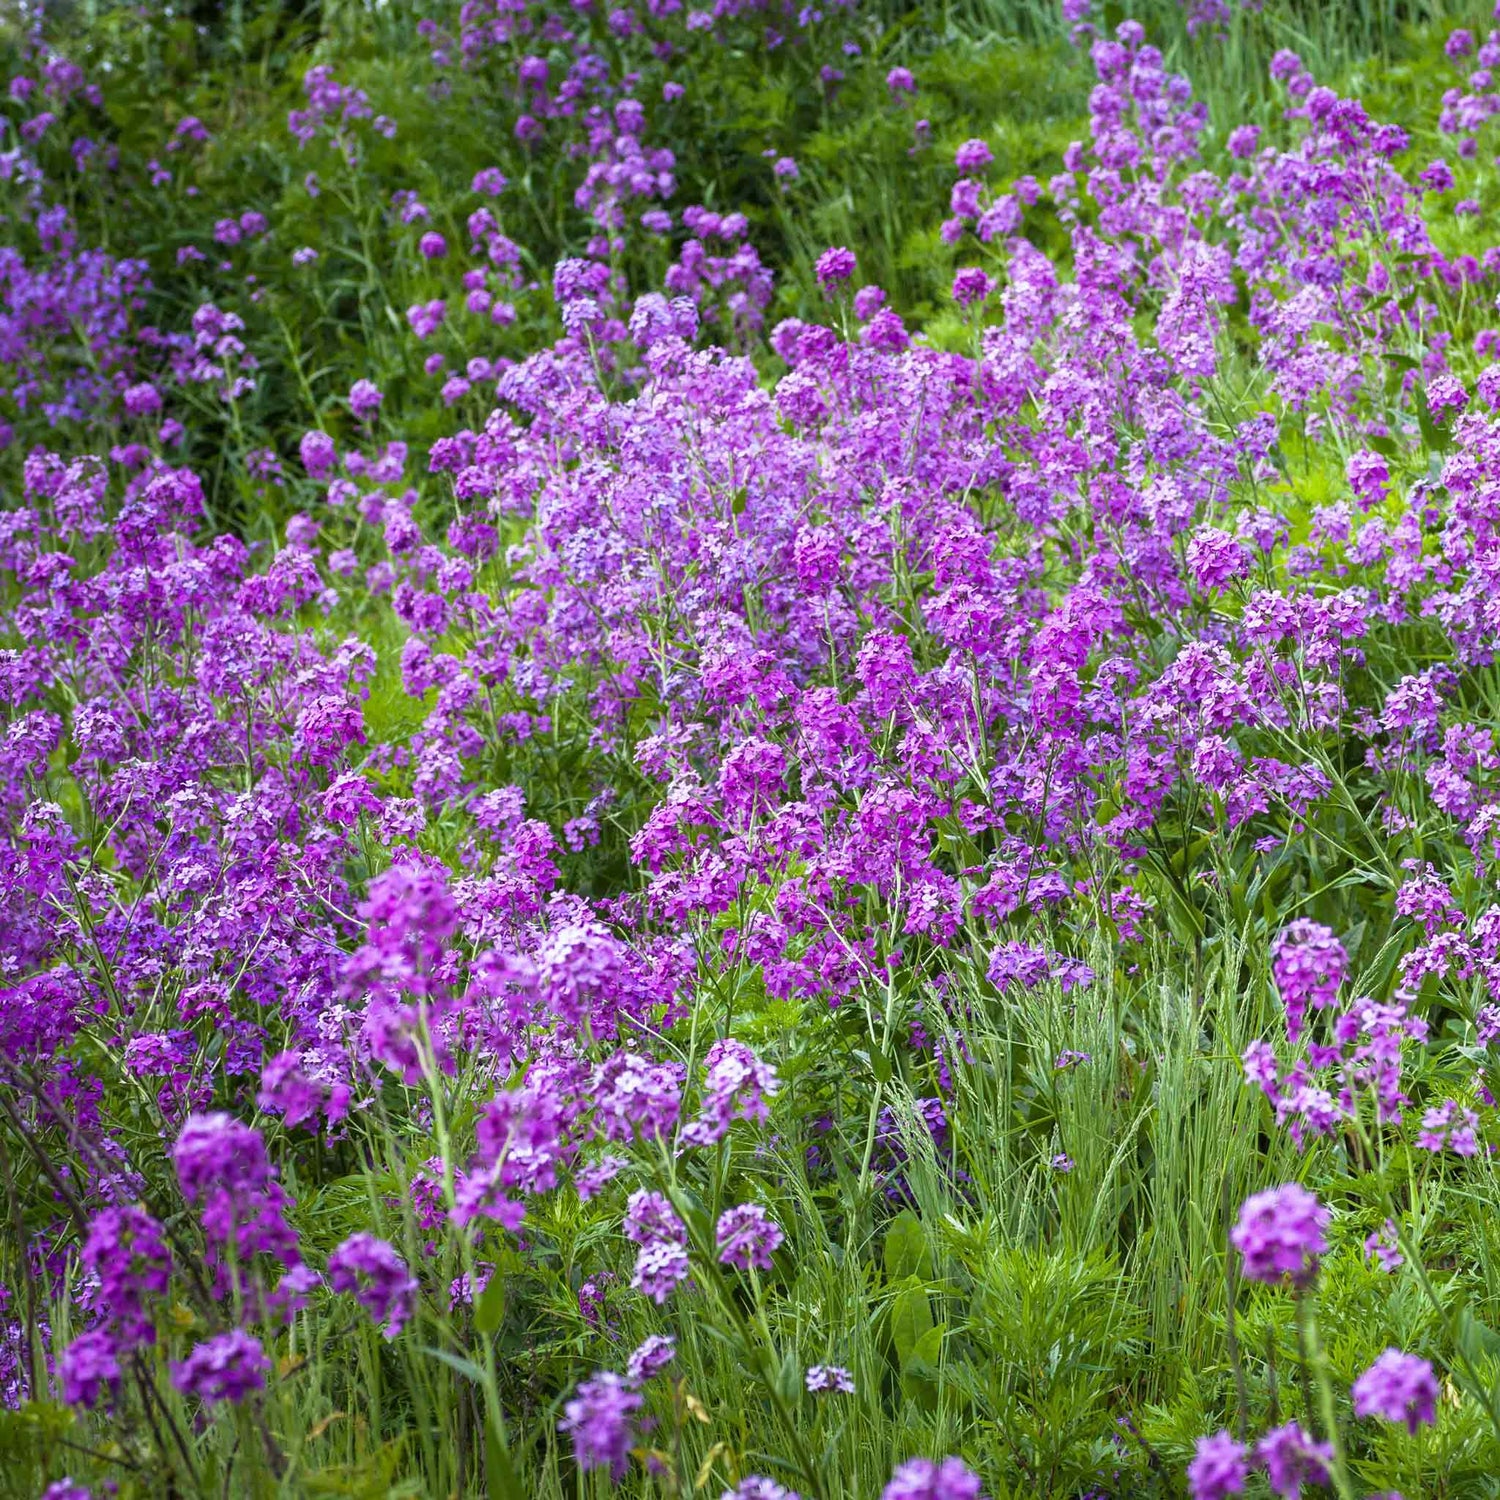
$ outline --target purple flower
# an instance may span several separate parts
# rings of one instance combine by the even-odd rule
[[[720,1500],[801,1500],[798,1494],[763,1476],[750,1475],[745,1477],[732,1489],[721,1492]]]
[[[636,1289],[659,1305],[664,1304],[676,1289],[688,1280],[690,1263],[687,1251],[680,1245],[667,1241],[656,1241],[642,1246],[639,1252],[631,1284]]]
[[[958,305],[965,308],[983,302],[993,290],[993,284],[988,274],[978,267],[967,267],[959,270],[955,275],[952,285],[952,294]]]
[[[123,394],[123,402],[125,409],[130,415],[140,416],[158,413],[162,407],[161,394],[155,386],[147,382],[142,382],[128,387]]]
[[[655,1191],[638,1190],[629,1196],[623,1228],[626,1237],[639,1246],[663,1241],[685,1245],[687,1238],[686,1230],[675,1210],[663,1194]]]
[[[99,1278],[98,1301],[124,1348],[154,1340],[154,1330],[147,1312],[147,1299],[166,1293],[172,1261],[161,1224],[141,1207],[103,1209],[91,1222],[81,1255],[82,1264]]]
[[[1405,1425],[1409,1433],[1415,1435],[1419,1424],[1435,1424],[1438,1383],[1431,1364],[1422,1358],[1389,1347],[1353,1384],[1352,1393],[1355,1414],[1359,1417],[1376,1416],[1390,1422]]]
[[[1421,1131],[1416,1142],[1419,1148],[1434,1152],[1448,1150],[1461,1157],[1471,1157],[1479,1153],[1478,1131],[1479,1121],[1475,1111],[1461,1106],[1455,1100],[1446,1100],[1443,1105],[1431,1108],[1424,1112]]]
[[[493,197],[501,195],[507,185],[507,179],[498,167],[487,167],[476,173],[471,184],[471,190],[475,193]]]
[[[348,398],[350,407],[356,417],[362,420],[368,420],[379,410],[384,398],[382,393],[369,379],[361,379],[351,387]]]
[[[768,1271],[772,1265],[772,1256],[784,1239],[783,1232],[759,1205],[745,1204],[729,1209],[721,1215],[716,1226],[717,1244],[720,1262],[748,1272],[752,1267]]]
[[[1404,1263],[1405,1258],[1399,1247],[1399,1237],[1396,1226],[1391,1219],[1387,1219],[1379,1230],[1367,1236],[1364,1242],[1364,1248],[1367,1259],[1378,1260],[1382,1271],[1393,1272]]]
[[[581,1470],[607,1468],[613,1481],[618,1484],[628,1470],[629,1453],[635,1434],[633,1417],[643,1404],[643,1398],[613,1372],[602,1372],[580,1384],[574,1397],[566,1403],[558,1430],[570,1436],[576,1461]]]
[[[1251,560],[1246,548],[1238,539],[1225,532],[1209,527],[1200,527],[1189,540],[1187,551],[1188,567],[1197,586],[1204,590],[1217,589],[1250,573]]]
[[[891,68],[886,76],[885,83],[892,94],[903,93],[913,93],[916,89],[916,82],[910,70],[901,66]]]
[[[48,1485],[41,1495],[40,1500],[92,1500],[91,1491],[85,1486],[74,1481],[69,1477],[65,1477]]]
[[[194,1114],[186,1120],[171,1153],[181,1189],[188,1202],[197,1203],[214,1187],[239,1192],[255,1192],[267,1186],[274,1175],[261,1136],[252,1128],[224,1113]]]
[[[240,1328],[198,1343],[185,1360],[171,1365],[172,1384],[182,1393],[195,1395],[207,1402],[227,1401],[237,1404],[253,1391],[263,1390],[271,1362],[255,1337]]]
[[[1272,967],[1276,985],[1286,1008],[1289,1037],[1294,1041],[1300,1036],[1307,1007],[1321,1009],[1333,1006],[1347,969],[1347,952],[1328,927],[1306,919],[1300,919],[1288,925],[1278,936],[1272,948]]]
[[[1370,450],[1360,450],[1351,454],[1346,463],[1346,477],[1362,509],[1374,508],[1384,498],[1390,478],[1388,464],[1383,456]]]
[[[672,1336],[651,1335],[641,1343],[631,1355],[627,1364],[626,1379],[632,1385],[639,1386],[659,1373],[676,1357],[676,1342]]]
[[[955,165],[958,171],[966,174],[980,171],[989,166],[994,160],[993,151],[983,139],[973,138],[960,145],[955,154]]]
[[[950,1456],[939,1463],[920,1458],[910,1460],[898,1466],[882,1493],[882,1500],[977,1500],[982,1493],[980,1481],[961,1460]]]
[[[1223,1500],[1228,1495],[1241,1493],[1245,1488],[1248,1471],[1245,1448],[1226,1431],[1198,1439],[1194,1458],[1186,1471],[1191,1500]]]
[[[1453,187],[1455,179],[1452,170],[1444,160],[1438,159],[1431,163],[1418,174],[1418,179],[1428,190],[1439,193],[1445,193]]]
[[[699,1115],[680,1132],[683,1142],[690,1145],[712,1145],[723,1139],[734,1120],[763,1121],[769,1117],[769,1099],[778,1091],[776,1069],[760,1060],[748,1046],[728,1037],[714,1043],[705,1059],[706,1075]]]
[[[1265,1434],[1256,1446],[1256,1456],[1266,1468],[1268,1481],[1273,1492],[1285,1500],[1298,1500],[1303,1484],[1325,1485],[1329,1482],[1333,1451],[1331,1443],[1317,1443],[1297,1422],[1289,1422]]]
[[[417,1284],[404,1260],[389,1243],[363,1231],[349,1237],[330,1254],[328,1264],[328,1282],[334,1291],[352,1293],[374,1322],[383,1324],[383,1334],[388,1339],[395,1338],[414,1311]]]
[[[813,1394],[833,1393],[854,1394],[855,1386],[851,1373],[844,1367],[816,1365],[808,1368],[805,1378],[806,1389]]]
[[[1325,1232],[1331,1216],[1314,1195],[1294,1182],[1250,1196],[1243,1205],[1229,1239],[1242,1256],[1244,1276],[1272,1284],[1289,1275],[1298,1285],[1310,1279],[1316,1268],[1316,1260],[1327,1248]]]
[[[419,251],[424,259],[433,260],[441,258],[446,254],[447,248],[446,240],[442,234],[436,231],[428,231],[421,236],[418,245]]]
[[[337,461],[337,452],[333,439],[321,430],[310,430],[300,439],[299,452],[302,464],[312,479],[325,479],[332,471]]]
[[[283,1219],[288,1200],[277,1182],[259,1132],[223,1113],[190,1115],[173,1148],[173,1160],[184,1196],[192,1203],[200,1203],[204,1231],[211,1242],[226,1248],[239,1258],[261,1253],[277,1255],[288,1265],[297,1257],[297,1239]]]
[[[680,1063],[652,1064],[635,1053],[622,1051],[612,1054],[595,1072],[591,1091],[595,1100],[595,1120],[606,1140],[627,1141],[635,1137],[646,1140],[668,1138],[676,1125],[680,1109],[684,1071]]]
[[[843,247],[825,249],[816,262],[816,278],[826,293],[830,293],[835,287],[847,282],[853,277],[856,267],[856,258],[853,251]]]
[[[59,1370],[63,1399],[67,1404],[93,1407],[107,1390],[112,1396],[122,1377],[115,1342],[104,1330],[93,1330],[79,1335],[69,1345],[59,1360]]]
[[[1232,130],[1227,138],[1226,145],[1231,156],[1243,160],[1253,155],[1258,146],[1260,131],[1259,126],[1243,125]]]

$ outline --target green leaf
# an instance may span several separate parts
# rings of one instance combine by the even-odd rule
[[[1437,426],[1431,414],[1425,392],[1421,386],[1417,386],[1413,393],[1416,406],[1419,426],[1425,444],[1430,451],[1445,452],[1453,447],[1453,439],[1449,434]]]
[[[492,1422],[486,1425],[486,1480],[489,1500],[526,1500],[501,1435]]]
[[[905,1210],[893,1220],[887,1232],[883,1252],[884,1267],[888,1277],[893,1281],[923,1274],[926,1261],[926,1247],[925,1234],[920,1220],[909,1210]]]
[[[496,1270],[478,1298],[475,1309],[475,1327],[481,1335],[492,1336],[499,1328],[503,1319],[505,1306],[504,1280]]]
[[[1458,1345],[1470,1360],[1477,1363],[1482,1359],[1500,1360],[1500,1334],[1476,1317],[1465,1306],[1459,1309],[1456,1320],[1456,1334]]]
[[[917,1375],[923,1378],[935,1380],[938,1375],[938,1366],[947,1329],[947,1324],[938,1324],[929,1329],[917,1342],[903,1363],[903,1373]]]
[[[421,1351],[437,1359],[468,1379],[478,1384],[483,1384],[486,1378],[483,1369],[474,1362],[466,1358],[438,1348],[424,1345],[419,1347]]]
[[[899,1363],[904,1366],[923,1339],[933,1330],[933,1320],[926,1289],[920,1285],[915,1285],[900,1294],[893,1304],[891,1314],[891,1332]]]

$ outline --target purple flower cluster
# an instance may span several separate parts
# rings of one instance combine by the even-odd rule
[[[1244,1493],[1251,1470],[1263,1469],[1271,1491],[1284,1500],[1298,1500],[1305,1485],[1326,1485],[1330,1482],[1333,1451],[1331,1444],[1314,1440],[1297,1422],[1289,1422],[1266,1433],[1250,1450],[1225,1431],[1199,1440],[1186,1474],[1191,1500],[1222,1500],[1229,1495]]]
[[[980,1500],[982,1490],[979,1478],[958,1458],[950,1457],[937,1462],[924,1459],[913,1459],[898,1465],[882,1493],[882,1500]]]
[[[1229,1239],[1241,1256],[1243,1274],[1251,1279],[1275,1284],[1288,1277],[1295,1284],[1304,1284],[1316,1273],[1318,1258],[1327,1251],[1326,1231],[1331,1217],[1315,1196],[1298,1184],[1293,1183],[1252,1195],[1243,1204]]]
[[[616,1374],[605,1371],[580,1384],[573,1398],[564,1405],[564,1416],[557,1427],[571,1439],[575,1458],[581,1470],[607,1469],[612,1480],[618,1484],[628,1469],[630,1448],[635,1436],[635,1414],[643,1405],[643,1398]]]
[[[1458,158],[1413,169],[1406,135],[1278,53],[1284,120],[1218,133],[1135,21],[1104,34],[1085,0],[1062,11],[1092,73],[1087,129],[1046,181],[1006,177],[985,139],[954,151],[940,242],[966,248],[951,281],[963,352],[907,328],[900,286],[857,285],[868,251],[823,249],[790,316],[762,338],[776,288],[745,211],[681,204],[673,131],[697,101],[659,68],[713,46],[763,48],[832,105],[862,49],[836,7],[514,6],[476,0],[423,15],[425,108],[480,85],[505,117],[525,179],[469,161],[455,191],[382,182],[368,218],[389,254],[404,368],[376,357],[298,392],[273,389],[263,273],[289,260],[312,286],[346,246],[289,248],[280,211],[220,201],[176,252],[192,306],[175,331],[145,327],[146,266],[89,248],[46,163],[66,158],[80,183],[119,164],[73,125],[98,103],[76,66],[28,42],[1,168],[14,244],[0,248],[4,423],[48,424],[50,446],[19,452],[0,529],[1,1087],[57,1159],[26,1250],[86,1317],[52,1366],[66,1402],[115,1409],[154,1342],[177,1390],[211,1407],[263,1391],[286,1321],[315,1306],[285,1187],[369,1161],[376,1119],[423,1168],[395,1203],[411,1254],[361,1229],[328,1256],[326,1280],[394,1340],[429,1306],[482,1329],[488,1279],[554,1254],[542,1194],[572,1194],[636,1248],[631,1287],[660,1308],[686,1287],[775,1300],[789,1209],[762,1133],[802,1130],[819,1189],[846,1172],[845,1104],[869,1119],[852,1161],[890,1202],[914,1202],[918,1154],[967,1202],[965,1091],[990,1014],[1085,1017],[1099,991],[1155,985],[1179,927],[1227,922],[1224,869],[1322,877],[1325,818],[1390,877],[1383,944],[1298,916],[1267,945],[1288,1050],[1256,1040],[1243,1065],[1316,1173],[1327,1139],[1362,1122],[1408,1137],[1438,1177],[1476,1172],[1494,1134],[1486,1075],[1424,1048],[1434,992],[1488,1044],[1500,1029],[1500,908],[1467,909],[1500,860],[1500,754],[1469,689],[1500,644],[1500,331],[1470,328],[1500,275],[1473,198],[1447,205],[1499,104],[1500,34],[1452,33],[1438,127]],[[559,1424],[581,1469],[624,1479],[678,1345],[660,1333],[576,1388]],[[313,65],[286,128],[312,165],[299,190],[332,211],[397,131],[361,89]],[[1328,1248],[1329,1210],[1292,1183],[1250,1197],[1229,1236],[1247,1279],[1308,1289]],[[1329,1480],[1333,1450],[1290,1421],[1246,1448],[1225,1433],[1203,1439],[1187,1473],[1197,1499],[1242,1493],[1258,1471],[1278,1496]],[[1436,1418],[1437,1378],[1427,1361],[1390,1349],[1353,1384],[1354,1411],[1415,1431]],[[1047,1088],[1074,1101],[1137,1063],[1039,1026],[1032,1041]],[[273,525],[219,531],[221,487],[167,461],[194,416]],[[542,160],[570,175],[572,252],[551,268],[521,236]],[[575,1245],[582,1335],[623,1338],[608,1244],[587,1234]],[[901,1463],[884,1500],[977,1500],[980,1478],[956,1457]],[[142,179],[174,193],[212,133],[191,115],[167,130]],[[1028,1175],[1062,1201],[1085,1177],[1051,1129],[1019,1139]],[[921,152],[932,127],[905,119],[917,78],[882,53],[874,96]],[[758,174],[790,216],[822,169],[770,145]],[[829,1424],[853,1374],[815,1364],[803,1379]],[[1188,36],[1219,36],[1230,5],[1193,0]],[[1349,993],[1374,951],[1391,957],[1380,998]],[[108,418],[122,441],[75,453],[78,425]],[[1295,451],[1336,454],[1308,500]],[[1365,1246],[1389,1270],[1404,1260],[1389,1222]],[[726,1495],[786,1500],[783,1486],[750,1475]],[[296,407],[284,428],[246,433],[261,405]],[[1256,380],[1243,400],[1228,377],[1249,346]],[[173,1293],[212,1331],[188,1345]],[[454,1243],[486,1259],[455,1279]]]
[[[1431,1365],[1425,1360],[1392,1348],[1385,1351],[1353,1384],[1352,1391],[1355,1415],[1361,1417],[1373,1415],[1405,1427],[1414,1436],[1419,1425],[1435,1423],[1438,1384]]]
[[[412,1317],[418,1286],[406,1263],[389,1243],[368,1233],[360,1232],[343,1241],[329,1256],[327,1279],[333,1291],[352,1294],[371,1319],[382,1326],[386,1339],[394,1338]]]
[[[271,1363],[255,1337],[241,1329],[235,1329],[197,1344],[186,1359],[172,1365],[172,1383],[180,1392],[197,1396],[207,1403],[226,1401],[237,1405],[252,1393],[263,1389]]]

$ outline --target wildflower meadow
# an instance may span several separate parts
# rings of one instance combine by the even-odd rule
[[[8,0],[0,10],[0,1489],[2,1500],[1227,1500],[1500,1498],[1500,22],[1483,0]]]

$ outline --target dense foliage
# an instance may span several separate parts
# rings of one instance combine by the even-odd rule
[[[8,17],[0,243],[0,1492],[22,1496],[723,1496],[725,1500],[1500,1495],[1500,674],[1500,32],[1472,5],[837,1],[266,0],[182,8],[94,1]]]

